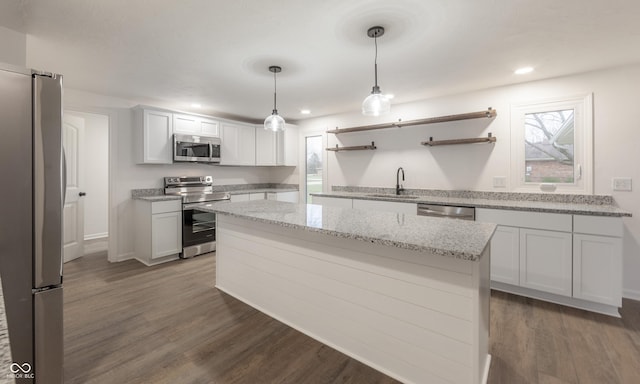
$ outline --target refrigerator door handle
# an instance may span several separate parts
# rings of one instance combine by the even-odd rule
[[[63,173],[62,144],[62,77],[58,75],[51,77],[33,75],[33,118],[34,160],[33,166],[34,174],[33,192],[34,206],[34,275],[33,288],[38,289],[59,285],[63,282],[61,274],[63,258],[63,251],[62,216],[64,195],[63,190],[66,186],[61,186]]]
[[[67,171],[66,154],[63,147],[62,154],[62,162],[63,160],[62,169],[61,187],[62,199],[62,205],[63,209],[66,202],[67,177]]]

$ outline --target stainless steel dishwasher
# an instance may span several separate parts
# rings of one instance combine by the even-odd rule
[[[458,219],[475,221],[475,208],[471,207],[427,204],[417,204],[417,214],[420,216],[425,216]]]

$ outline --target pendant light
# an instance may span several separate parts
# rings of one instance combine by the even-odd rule
[[[264,129],[276,132],[285,130],[285,120],[278,114],[276,104],[276,74],[281,72],[282,68],[278,66],[270,66],[268,70],[274,74],[274,107],[271,115],[266,118],[264,122]]]
[[[362,114],[368,116],[379,116],[390,112],[390,101],[388,97],[382,94],[377,82],[377,38],[384,34],[384,28],[380,26],[375,26],[368,29],[367,34],[369,37],[374,39],[375,49],[374,72],[374,76],[375,82],[370,95],[366,97],[362,104]]]

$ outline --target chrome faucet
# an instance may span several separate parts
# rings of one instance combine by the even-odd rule
[[[405,179],[404,171],[402,167],[399,167],[397,171],[397,176],[396,181],[397,179],[396,188],[396,195],[400,195],[400,192],[404,190],[404,189],[400,183],[399,177],[400,175],[400,171],[402,171],[402,181],[406,180]]]

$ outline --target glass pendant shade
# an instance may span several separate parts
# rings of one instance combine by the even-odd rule
[[[385,95],[381,94],[379,90],[374,88],[371,94],[367,97],[365,99],[362,104],[362,114],[366,116],[379,116],[390,112],[390,101]]]
[[[267,117],[264,122],[264,129],[269,130],[274,132],[285,131],[285,119],[278,115],[275,109],[272,114]]]
[[[277,106],[277,91],[276,74],[281,72],[282,68],[278,66],[270,66],[268,70],[274,74],[274,105],[273,109],[272,114],[267,117],[264,122],[264,129],[275,132],[285,131],[285,119],[278,115]]]
[[[384,28],[380,26],[375,26],[368,29],[367,36],[374,39],[375,48],[374,71],[374,85],[371,94],[365,98],[362,104],[362,114],[366,116],[380,116],[390,112],[390,99],[386,96],[382,94],[378,85],[377,62],[377,38],[384,34]]]

